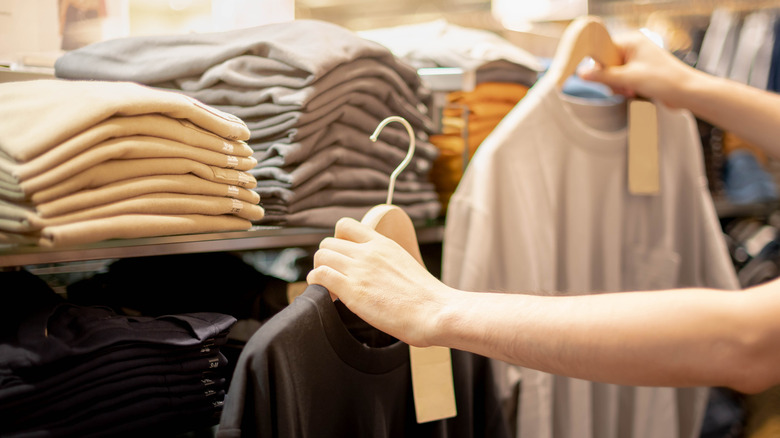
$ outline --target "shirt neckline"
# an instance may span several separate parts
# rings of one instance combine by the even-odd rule
[[[318,285],[309,285],[301,297],[309,300],[314,303],[320,318],[326,336],[331,346],[341,360],[357,370],[371,374],[382,374],[387,373],[407,363],[409,358],[408,353],[408,345],[398,340],[389,346],[378,348],[370,347],[362,343],[350,333],[336,308],[336,304],[331,300],[329,292],[323,287]],[[361,321],[359,321],[371,330],[378,330]]]
[[[596,128],[586,123],[575,111],[575,106],[586,110],[590,108],[595,111],[601,111],[608,115],[610,111],[619,110],[625,103],[616,103],[612,101],[598,102],[588,99],[579,98],[565,95],[554,83],[540,81],[535,88],[535,92],[542,105],[548,109],[551,117],[555,118],[556,124],[574,145],[596,151],[622,153],[627,143],[628,130],[627,126],[617,130],[605,130]]]

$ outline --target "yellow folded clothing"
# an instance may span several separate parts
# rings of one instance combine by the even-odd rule
[[[448,101],[466,104],[468,105],[474,102],[500,102],[517,103],[527,94],[529,87],[521,84],[505,82],[483,82],[476,85],[472,91],[455,91],[448,94]]]
[[[469,120],[479,120],[485,118],[503,118],[507,113],[513,109],[516,103],[508,102],[476,101],[462,106],[451,106],[445,107],[442,111],[443,117],[455,117],[463,119],[463,107],[468,108],[468,116]]]

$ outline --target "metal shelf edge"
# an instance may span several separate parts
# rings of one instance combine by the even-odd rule
[[[105,259],[206,252],[258,250],[302,246],[317,246],[321,240],[333,234],[333,230],[324,228],[292,228],[255,226],[251,230],[198,234],[174,235],[148,238],[111,240],[76,246],[47,248],[34,246],[11,246],[0,249],[0,268],[5,268],[36,264],[59,263]],[[438,224],[417,227],[418,241],[422,243],[440,242],[443,236],[443,225]]]

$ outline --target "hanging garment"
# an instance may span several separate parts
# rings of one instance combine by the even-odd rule
[[[776,36],[775,28],[778,18],[777,14],[773,14],[766,28],[764,35],[760,36],[762,42],[756,53],[754,61],[751,67],[750,78],[748,84],[759,89],[768,89],[769,78],[772,62],[772,53],[774,48]]]
[[[247,436],[263,438],[278,437],[474,437],[508,437],[507,425],[495,394],[490,365],[484,357],[460,351],[452,351],[455,394],[458,412],[456,417],[420,424],[416,422],[412,393],[408,346],[369,326],[350,312],[339,302],[333,302],[328,291],[320,286],[310,286],[287,307],[262,326],[251,338],[241,354],[229,388],[217,435],[221,438]]]
[[[755,74],[764,76],[766,72],[760,72],[756,65],[761,63],[757,57],[764,55],[761,51],[767,39],[774,39],[771,35],[773,31],[774,14],[766,11],[757,11],[751,13],[744,18],[737,40],[732,63],[728,76],[731,79],[746,84],[753,83],[762,80],[757,78],[754,80],[751,75]],[[765,88],[765,84],[760,87]]]
[[[698,60],[695,68],[720,77],[727,77],[730,72],[740,30],[740,18],[739,13],[723,8],[716,8],[711,15],[709,24],[703,38]]]
[[[449,205],[443,243],[443,282],[464,290],[563,295],[700,286],[734,290],[739,287],[707,186],[698,132],[691,113],[658,106],[660,193],[648,197],[628,194],[625,107],[590,103],[563,95],[548,84],[539,83],[502,121],[478,149]],[[707,397],[707,389],[640,388],[608,385],[561,377],[495,362],[521,374],[518,427],[519,437],[697,437]],[[505,394],[516,383],[505,371]]]
[[[780,92],[780,18],[774,21],[773,26],[773,30],[774,42],[771,51],[771,57],[766,88],[769,90],[776,92]]]

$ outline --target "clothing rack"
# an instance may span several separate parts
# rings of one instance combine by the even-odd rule
[[[684,0],[662,1],[636,2],[626,0],[622,1],[589,1],[589,13],[602,16],[636,16],[640,15],[644,17],[652,13],[665,13],[673,15],[708,15],[718,8],[724,8],[736,11],[745,11],[780,7],[780,1],[776,0]]]

